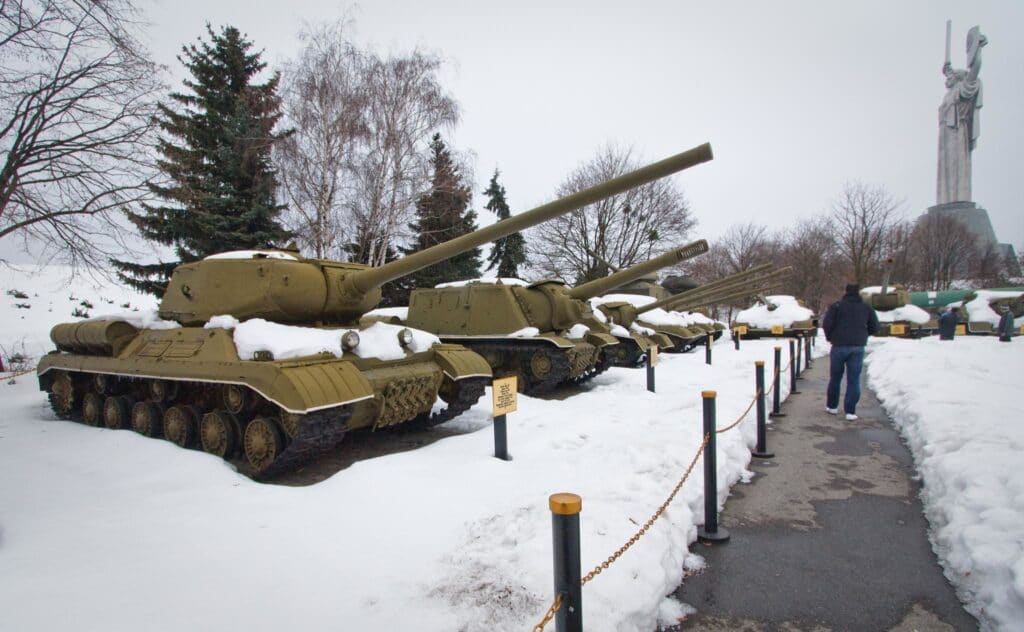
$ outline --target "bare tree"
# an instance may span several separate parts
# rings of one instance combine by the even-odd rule
[[[836,200],[832,203],[830,217],[833,233],[840,253],[848,262],[853,279],[860,285],[868,282],[873,267],[880,260],[888,233],[899,219],[900,204],[884,187],[867,185],[859,182],[847,182]]]
[[[111,253],[122,254],[120,212],[149,196],[145,183],[153,174],[150,152],[153,144],[155,95],[162,88],[160,68],[149,60],[142,45],[133,36],[135,11],[129,0],[0,0],[0,142],[5,158],[0,173],[0,238],[21,238],[26,248],[34,243],[67,263],[95,265],[105,261]]]
[[[459,121],[458,103],[441,86],[437,76],[443,61],[438,57],[418,50],[406,55],[381,58],[372,55],[368,60],[363,86],[367,100],[365,120],[369,133],[354,166],[353,196],[351,201],[354,251],[350,253],[356,260],[373,265],[385,263],[390,246],[402,233],[413,214],[416,198],[428,187],[427,149],[431,135],[438,130],[450,128]]]
[[[696,223],[683,193],[671,179],[661,179],[590,205],[542,224],[531,231],[528,241],[531,259],[543,275],[579,282],[603,273],[603,264],[589,253],[594,253],[617,267],[627,267],[648,259],[657,251],[681,245]],[[631,149],[607,145],[591,160],[581,165],[565,179],[555,192],[558,197],[569,195],[631,171],[641,166]]]
[[[960,276],[966,276],[967,267],[974,257],[977,249],[976,238],[962,222],[947,214],[929,213],[918,219],[912,234],[912,255],[920,282],[928,290],[943,290],[949,288],[953,280]]]
[[[819,313],[824,303],[834,299],[843,286],[843,264],[827,220],[822,218],[800,221],[784,235],[780,239],[780,247],[774,261],[778,266],[790,266],[794,269],[784,284],[784,292],[800,299],[812,310]]]
[[[361,144],[368,140],[366,78],[368,57],[345,38],[345,22],[307,28],[299,35],[306,45],[296,60],[286,66],[281,90],[284,107],[285,126],[294,129],[290,135],[275,145],[274,156],[278,167],[282,193],[289,208],[284,218],[285,226],[318,258],[341,258],[345,244],[352,236],[345,231],[349,223],[347,206],[355,193],[351,189],[356,156]]]

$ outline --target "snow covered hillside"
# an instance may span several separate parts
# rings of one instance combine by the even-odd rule
[[[58,323],[72,322],[116,312],[156,309],[158,302],[155,297],[133,291],[104,278],[81,274],[72,278],[72,269],[67,266],[0,266],[0,351],[5,358],[20,353],[35,359],[54,348],[49,336],[50,329]]]
[[[958,336],[951,342],[931,337],[916,341],[888,338],[873,340],[867,357],[869,383],[906,439],[924,483],[922,498],[930,525],[931,540],[946,574],[971,613],[980,619],[983,629],[1020,630],[1024,624],[1024,471],[1021,467],[1021,455],[1024,451],[1024,425],[1020,421],[1021,377],[1024,373],[1024,337],[1005,344],[993,337]]]

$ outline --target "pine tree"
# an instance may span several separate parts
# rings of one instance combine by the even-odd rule
[[[519,231],[506,237],[496,240],[494,247],[490,253],[488,270],[498,267],[498,278],[519,278],[518,267],[526,262],[525,243],[524,237]],[[506,192],[504,186],[498,184],[499,171],[496,169],[488,187],[483,193],[489,197],[485,208],[497,215],[499,221],[509,218],[511,214],[505,198]]]
[[[413,247],[401,249],[404,254],[409,254],[441,243],[476,230],[476,212],[470,209],[471,191],[462,181],[462,176],[449,151],[442,140],[440,134],[434,134],[431,145],[431,163],[433,172],[431,189],[417,200],[415,221],[408,226],[417,234]],[[410,290],[414,288],[432,287],[439,283],[480,277],[481,248],[474,248],[468,251],[417,272],[405,278],[403,284]]]
[[[150,184],[150,189],[164,204],[144,205],[141,213],[127,213],[144,238],[173,248],[179,261],[153,264],[113,261],[121,279],[137,289],[161,296],[174,267],[221,251],[269,247],[290,237],[277,220],[284,207],[275,203],[276,175],[271,165],[271,145],[284,136],[273,131],[281,115],[277,89],[279,78],[276,74],[263,84],[252,84],[252,79],[266,67],[259,52],[251,53],[252,44],[235,27],[224,26],[218,34],[207,24],[209,40],[186,46],[180,59],[192,75],[183,84],[192,91],[170,94],[171,105],[160,104],[157,121],[165,136],[158,141],[158,165],[166,180]]]

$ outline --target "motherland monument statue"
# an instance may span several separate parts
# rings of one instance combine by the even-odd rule
[[[975,147],[980,133],[980,110],[982,106],[982,83],[978,76],[980,71],[982,49],[988,42],[978,26],[971,27],[967,36],[967,69],[953,69],[950,56],[950,35],[951,23],[947,21],[945,62],[942,69],[947,90],[939,110],[938,176],[937,181],[937,204],[971,201],[971,153]]]
[[[999,243],[986,210],[972,200],[972,154],[980,134],[980,110],[983,104],[982,93],[982,82],[979,76],[982,58],[982,50],[989,42],[978,26],[973,26],[968,32],[966,40],[967,69],[954,69],[951,58],[951,21],[946,22],[945,59],[942,69],[945,79],[946,91],[938,110],[939,131],[936,194],[936,205],[929,208],[927,213],[950,215],[964,224],[976,238],[980,247],[993,246],[1008,264],[1010,274],[1021,274],[1012,245]]]

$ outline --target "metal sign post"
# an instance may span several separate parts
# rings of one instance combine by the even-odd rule
[[[506,414],[517,411],[517,398],[518,392],[516,375],[504,378],[496,379],[492,381],[492,413],[494,420],[494,429],[495,457],[509,462],[513,458],[508,454],[507,431]]]
[[[659,359],[659,350],[657,345],[652,345],[648,351],[647,360],[647,390],[652,393],[655,392],[655,367],[657,366]]]

